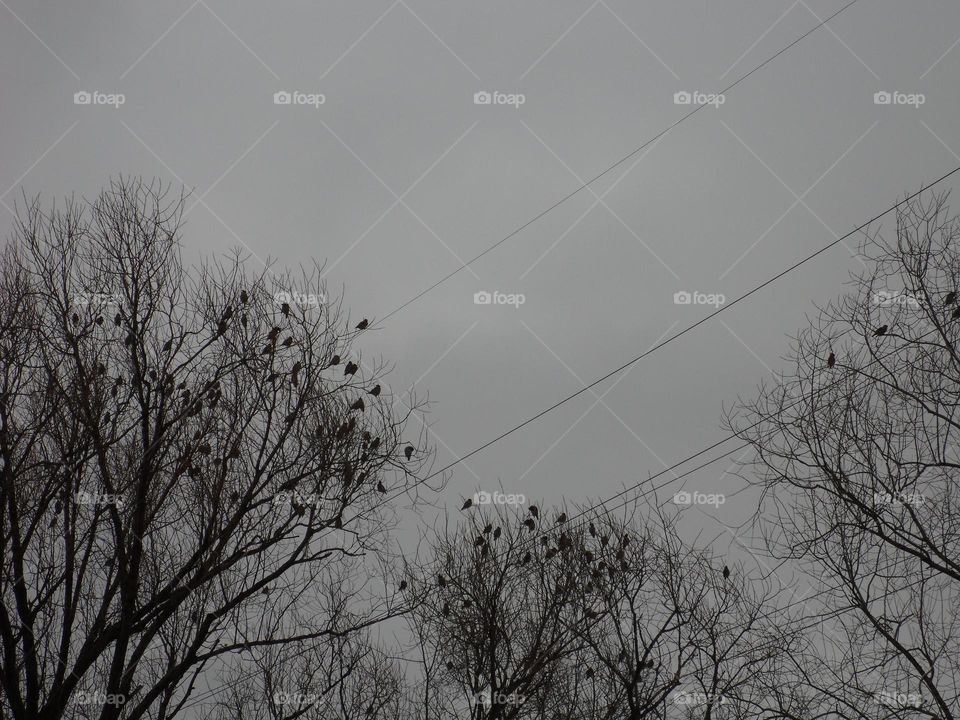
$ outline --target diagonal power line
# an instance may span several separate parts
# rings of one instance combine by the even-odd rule
[[[579,193],[629,160],[704,108],[708,103],[703,103],[695,107],[642,144],[625,155],[599,173],[589,179],[542,211],[484,250],[403,303],[379,320],[383,322],[415,302],[500,246]],[[720,91],[719,94],[725,94],[812,34],[855,4],[859,0],[851,0],[838,10],[798,37]]]

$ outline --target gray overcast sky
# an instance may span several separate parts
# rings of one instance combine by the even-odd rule
[[[352,316],[380,318],[665,128],[691,109],[673,102],[676,92],[713,92],[727,85],[846,4],[837,0],[700,1],[548,0],[466,2],[423,0],[260,3],[247,0],[52,3],[0,0],[0,194],[9,208],[20,195],[92,195],[118,172],[187,184],[203,201],[189,212],[184,238],[191,254],[221,253],[242,245],[256,264],[270,256],[284,266],[325,259],[331,290],[344,289]],[[960,5],[953,0],[861,0],[731,91],[720,108],[706,107],[653,145],[406,309],[362,341],[366,358],[381,355],[397,365],[389,383],[399,392],[413,383],[434,402],[429,418],[442,465],[533,414],[713,310],[673,304],[677,290],[738,295],[959,164]],[[453,509],[477,488],[503,488],[548,500],[602,498],[721,437],[720,410],[778,368],[790,334],[860,266],[839,246],[598,388],[603,404],[588,393],[456,468],[443,500]],[[687,489],[733,494],[743,485],[717,465],[686,480]],[[323,106],[274,105],[273,94],[281,90],[324,94]],[[479,290],[525,294],[520,307],[474,305]],[[480,90],[524,94],[521,106],[474,104]],[[124,94],[123,106],[74,104],[78,91]],[[922,106],[874,104],[877,91],[924,94]],[[717,514],[729,524],[751,511],[748,503],[728,502]],[[709,536],[724,532],[701,512],[692,521]],[[13,216],[0,207],[0,230],[8,237]],[[659,492],[667,501],[680,483]]]

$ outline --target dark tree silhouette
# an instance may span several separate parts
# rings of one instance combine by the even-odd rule
[[[0,258],[0,544],[2,551],[0,646],[3,717],[17,718],[170,718],[186,714],[199,688],[234,669],[261,668],[260,682],[279,682],[270,660],[311,663],[334,686],[343,678],[308,653],[329,658],[351,633],[399,613],[404,608],[370,581],[369,565],[384,550],[384,531],[392,520],[389,502],[375,487],[402,492],[427,456],[419,438],[401,438],[405,417],[395,417],[387,397],[354,405],[385,368],[364,366],[338,305],[325,300],[317,271],[250,276],[238,255],[191,269],[181,263],[180,222],[183,199],[138,181],[119,180],[90,203],[71,202],[45,213],[38,201],[29,202]],[[415,457],[401,449],[411,440],[419,444]],[[349,358],[347,376],[332,367]]]
[[[759,520],[771,552],[806,569],[817,594],[792,621],[804,630],[804,648],[782,683],[804,715],[850,718],[957,717],[960,704],[960,637],[957,626],[960,603],[960,495],[958,491],[960,380],[960,324],[953,311],[960,280],[960,219],[950,216],[944,195],[913,200],[900,207],[893,232],[871,231],[862,246],[872,270],[854,279],[852,293],[825,308],[793,344],[793,370],[731,415],[728,423],[756,449],[756,461],[748,470],[765,492]],[[790,705],[778,703],[772,710],[786,714]]]

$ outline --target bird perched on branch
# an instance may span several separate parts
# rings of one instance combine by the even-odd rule
[[[827,364],[828,368],[832,368],[835,366],[836,360],[835,356],[833,352],[830,352],[828,357],[827,360]]]
[[[463,504],[461,508],[461,511],[465,511],[471,507],[473,503],[472,498],[468,498]]]
[[[356,329],[359,330],[364,330],[368,328],[369,322],[365,317],[361,322],[357,324]]]
[[[414,452],[414,447],[411,445],[407,445],[404,449],[404,453],[406,460],[410,460]]]
[[[875,330],[873,334],[877,337],[882,336],[886,334],[888,330],[888,325],[884,324]]]
[[[379,396],[381,392],[381,385],[377,383],[372,389],[368,391],[369,394],[375,397]]]
[[[357,364],[353,363],[352,361],[348,361],[344,369],[344,376],[354,376],[358,369],[359,369]]]
[[[731,574],[729,568],[725,565],[723,568],[722,572],[724,579],[729,579]]]

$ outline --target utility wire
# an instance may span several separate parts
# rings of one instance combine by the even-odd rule
[[[592,184],[629,160],[704,108],[708,103],[704,103],[697,106],[620,159],[567,194],[498,241],[429,286],[381,318],[379,322],[384,322],[410,305],[524,230]],[[779,50],[722,90],[717,94],[725,94],[796,45],[820,28],[855,4],[859,0],[851,0],[847,4]]]

